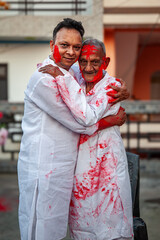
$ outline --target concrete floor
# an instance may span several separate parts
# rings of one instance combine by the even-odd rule
[[[140,167],[140,203],[141,217],[143,218],[147,225],[149,240],[160,240],[160,160],[151,160],[149,161],[145,160],[141,160]],[[17,174],[8,174],[0,173],[0,186],[1,184],[0,191],[0,240],[20,240],[19,233],[17,214],[18,204],[18,193]],[[66,237],[65,240],[69,240],[69,237]]]

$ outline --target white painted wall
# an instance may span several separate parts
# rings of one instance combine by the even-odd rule
[[[30,77],[35,70],[36,68],[37,63],[39,63],[43,61],[50,53],[50,49],[48,44],[10,44],[4,46],[0,45],[0,63],[7,63],[8,65],[8,101],[11,102],[23,102],[24,96],[24,91],[26,87]]]

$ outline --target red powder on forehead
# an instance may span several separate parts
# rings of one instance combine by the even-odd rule
[[[56,63],[60,62],[61,58],[61,56],[59,52],[58,46],[56,44],[54,47],[53,57],[55,61],[55,63]]]
[[[97,48],[93,45],[84,45],[81,51],[81,56],[86,55],[87,60],[89,58],[91,54],[94,54],[97,50]]]

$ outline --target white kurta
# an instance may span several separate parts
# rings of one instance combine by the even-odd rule
[[[71,237],[76,240],[101,240],[124,239],[132,239],[133,235],[133,228],[131,191],[126,154],[118,125],[104,130],[97,132],[91,136],[81,135],[80,140],[80,144],[76,169],[71,203],[70,208],[70,223]],[[95,86],[87,95],[87,100],[90,105],[96,106],[95,96],[99,94],[103,99],[108,98],[106,94],[108,84],[115,81],[115,79],[106,74],[104,78],[98,83]],[[71,103],[73,96],[70,89],[67,85],[69,81],[63,81],[63,84],[59,76],[57,82],[60,86],[65,102],[72,107]],[[107,112],[103,116],[103,117],[117,113],[120,104],[117,104],[112,107],[108,104]],[[81,115],[76,112],[82,109],[75,108],[75,112],[72,108],[76,118]],[[67,89],[67,93],[64,95],[64,89]],[[98,102],[99,109],[101,107]],[[100,92],[103,94],[104,98],[102,96]]]
[[[32,76],[25,92],[25,99],[24,116],[22,122],[23,137],[22,138],[18,162],[18,171],[19,191],[20,195],[19,200],[19,221],[21,236],[21,240],[59,240],[65,237],[67,228],[69,205],[73,183],[74,169],[77,156],[79,137],[80,133],[92,135],[97,130],[97,126],[85,127],[79,124],[73,117],[70,111],[61,98],[54,78],[47,74],[41,73],[37,71]],[[97,122],[104,112],[98,109],[94,111],[87,105],[84,94],[83,101],[83,111],[87,110],[88,114],[84,113],[85,125],[91,125]],[[43,63],[43,65],[51,64],[55,65],[53,61],[48,58]],[[61,69],[62,72],[67,73],[64,69]]]

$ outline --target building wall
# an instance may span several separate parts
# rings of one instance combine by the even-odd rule
[[[146,46],[142,52],[142,53],[138,59],[136,66],[136,70],[134,79],[134,83],[133,94],[136,99],[144,100],[148,100],[150,99],[151,89],[151,77],[154,72],[159,71],[160,71],[160,45],[148,45],[150,46]]]
[[[7,12],[1,12],[3,15],[0,16],[0,37],[17,37],[22,38],[30,37],[34,38],[51,39],[53,29],[57,24],[60,20],[61,22],[63,18],[69,17],[77,20],[82,22],[86,31],[85,36],[90,36],[95,37],[102,40],[103,36],[103,26],[102,22],[103,14],[103,1],[89,0],[85,2],[87,2],[87,10],[85,15],[81,14],[77,15],[73,15],[73,13],[68,12],[68,14],[65,14],[59,11],[59,15],[57,16],[58,13],[54,12],[45,12],[45,16],[43,12],[39,12],[39,16],[33,14],[35,13],[33,12],[28,15],[20,14],[17,13],[12,16],[7,16]],[[62,8],[64,6],[61,4]],[[11,6],[12,8],[12,3]]]
[[[109,57],[110,57],[110,62],[107,69],[108,73],[112,76],[115,76],[116,72],[116,60],[115,56],[116,52],[114,51],[116,51],[115,46],[115,32],[111,30],[109,31],[104,30],[104,42],[106,49],[106,56]]]
[[[1,57],[0,59],[0,63],[7,63],[8,65],[8,101],[11,102],[23,102],[24,96],[24,91],[31,76],[34,71],[35,71],[37,64],[41,62],[49,55],[50,51],[49,44],[9,44],[7,45],[0,45],[0,53]]]
[[[127,1],[121,0],[104,0],[104,4],[103,2],[104,9],[103,22],[105,26],[114,27],[130,27],[132,28],[136,26],[137,27],[141,26],[150,27],[156,22],[160,27],[160,20],[159,16],[160,8],[160,1],[158,0],[131,0]]]
[[[131,95],[132,95],[135,69],[135,62],[137,53],[138,41],[138,36],[137,32],[128,31],[124,30],[123,31],[115,30],[105,29],[104,34],[104,42],[106,47],[107,57],[108,55],[111,59],[110,63],[107,70],[110,75],[118,77],[116,78],[121,78],[126,81],[128,89]]]
[[[77,15],[73,15],[73,12],[39,12],[32,12],[25,16],[24,13],[8,11],[1,11],[0,22],[0,63],[8,63],[8,101],[12,102],[16,102],[23,101],[24,97],[24,91],[26,87],[28,81],[31,75],[35,69],[37,63],[42,61],[49,55],[50,51],[49,44],[36,44],[36,42],[40,41],[45,42],[49,41],[52,37],[52,33],[54,28],[58,22],[63,20],[63,18],[69,17],[82,22],[85,29],[85,37],[92,37],[97,38],[101,40],[103,39],[103,25],[102,21],[103,15],[103,1],[91,0],[86,1],[87,6],[87,10],[85,14],[81,13]],[[27,44],[23,44],[19,43],[14,44],[15,41],[22,42],[28,42]],[[30,45],[30,41],[35,41],[35,44],[31,44]],[[10,4],[11,7],[15,5]],[[64,6],[61,4],[62,8]]]

